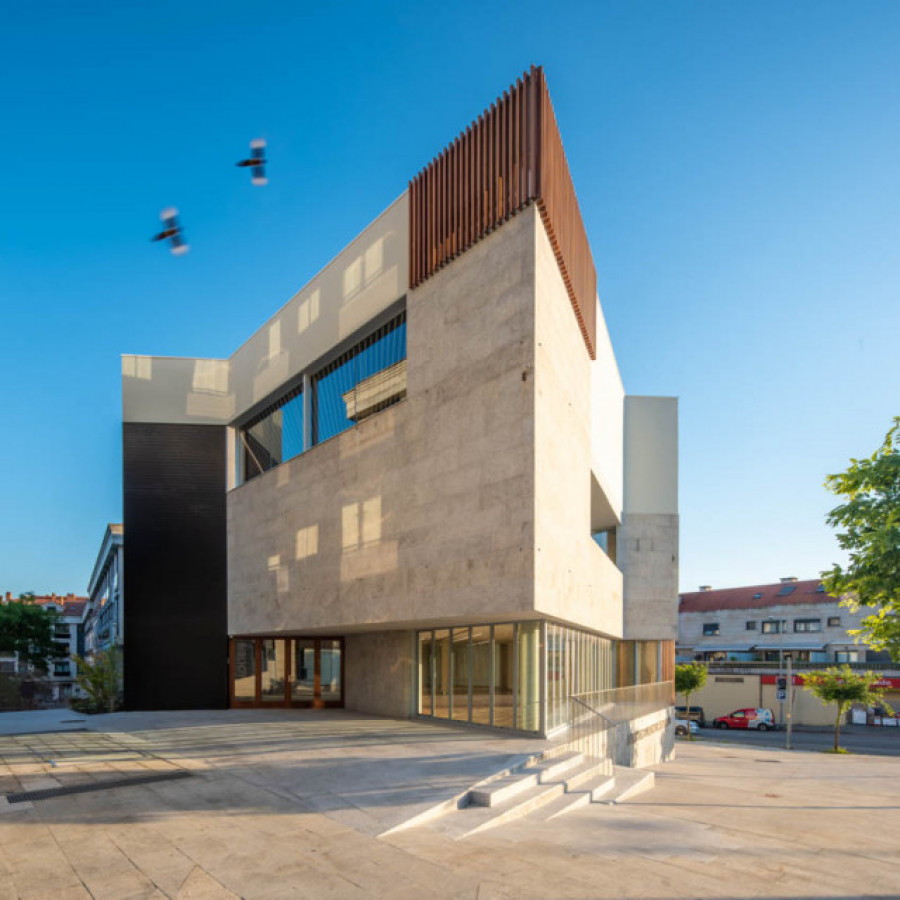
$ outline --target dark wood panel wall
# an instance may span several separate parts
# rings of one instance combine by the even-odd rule
[[[542,68],[534,66],[410,181],[410,288],[414,288],[531,202],[537,203],[590,356],[596,357],[596,272]]]

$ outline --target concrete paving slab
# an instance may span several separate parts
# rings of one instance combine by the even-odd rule
[[[454,843],[428,825],[378,838],[377,827],[429,799],[429,791],[451,790],[487,765],[540,747],[488,733],[341,714],[316,717],[264,712],[263,716],[174,714],[122,714],[110,718],[106,734],[64,734],[67,752],[88,754],[100,739],[140,751],[142,758],[179,768],[191,764],[195,775],[182,781],[59,797],[0,815],[0,897],[81,896],[262,897],[514,898],[683,898],[896,898],[900,891],[900,760],[883,757],[839,757],[705,743],[680,746],[677,760],[656,769],[656,787],[617,806],[589,804],[548,823],[527,818]],[[114,764],[86,760],[79,766],[52,769],[41,759],[47,746],[59,751],[58,734],[34,747],[0,738],[7,778],[52,776],[121,777]]]

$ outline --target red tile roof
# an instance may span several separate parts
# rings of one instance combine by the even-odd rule
[[[80,597],[73,594],[69,594],[64,596],[52,595],[46,596],[35,596],[34,601],[37,604],[42,606],[50,604],[60,607],[59,613],[63,616],[81,617],[84,611],[88,601],[88,597]]]
[[[684,593],[680,595],[679,612],[706,612],[719,610],[764,608],[781,605],[793,605],[837,602],[837,599],[817,589],[822,583],[817,579],[799,581]],[[780,591],[790,587],[795,590],[779,596]]]

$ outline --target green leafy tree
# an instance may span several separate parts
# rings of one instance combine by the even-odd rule
[[[869,608],[874,611],[861,620],[861,628],[851,632],[875,650],[888,650],[893,660],[900,661],[900,416],[897,416],[878,450],[870,457],[862,460],[852,459],[846,472],[827,476],[825,485],[831,492],[846,499],[828,514],[827,523],[839,530],[837,537],[840,547],[850,555],[847,566],[834,565],[832,569],[822,573],[823,587],[834,596],[845,596],[844,603],[852,609]]]
[[[120,662],[118,649],[112,648],[97,654],[91,662],[76,654],[72,656],[76,666],[76,684],[87,694],[89,711],[114,713],[119,704],[120,680]]]
[[[841,720],[848,707],[855,702],[869,704],[875,701],[883,701],[884,689],[876,686],[882,675],[871,672],[856,672],[846,665],[831,667],[824,670],[812,671],[804,674],[804,687],[816,696],[824,705],[835,704],[837,711],[834,729],[834,753],[841,752],[839,741]]]
[[[690,695],[703,688],[707,680],[707,667],[700,663],[686,663],[677,665],[675,669],[675,692],[684,695],[688,722],[690,723]],[[689,723],[687,733],[688,740],[693,740]]]
[[[37,669],[46,670],[48,658],[55,656],[54,630],[57,619],[56,613],[42,606],[33,604],[29,599],[11,601],[0,604],[0,651],[17,653],[20,661]]]

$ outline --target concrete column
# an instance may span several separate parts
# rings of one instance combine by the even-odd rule
[[[303,447],[303,451],[307,451],[312,445],[312,395],[311,380],[310,375],[304,372],[302,384]]]

